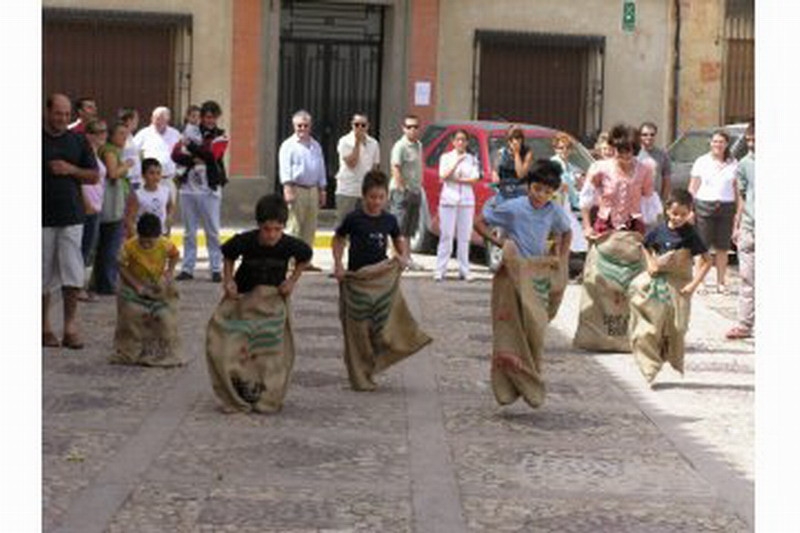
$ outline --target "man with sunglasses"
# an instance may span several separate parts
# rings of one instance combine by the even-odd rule
[[[326,204],[326,193],[327,177],[324,156],[320,145],[311,135],[312,117],[306,110],[299,110],[292,117],[294,133],[281,144],[279,151],[279,176],[283,189],[283,194],[290,210],[286,228],[287,233],[300,239],[313,248],[318,219],[318,210]],[[313,271],[322,270],[314,265],[309,265],[306,270]]]
[[[340,138],[338,143],[337,150],[339,157],[339,170],[336,175],[337,185],[335,193],[336,197],[336,226],[340,226],[346,215],[355,209],[362,193],[361,188],[363,179],[367,172],[378,168],[380,161],[380,153],[378,141],[368,134],[369,123],[366,115],[362,113],[357,113],[353,115],[351,123],[352,131]]]
[[[401,234],[408,239],[415,233],[419,220],[422,195],[421,183],[422,171],[422,145],[419,140],[420,122],[418,116],[409,114],[404,117],[403,126],[404,134],[394,145],[391,152],[390,212],[397,218]],[[411,270],[423,270],[422,266],[412,260],[407,267]]]

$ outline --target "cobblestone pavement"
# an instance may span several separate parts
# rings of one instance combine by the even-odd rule
[[[405,276],[403,286],[411,308],[435,343],[381,376],[377,393],[351,392],[342,360],[336,284],[325,273],[304,275],[293,298],[297,356],[284,411],[274,416],[221,414],[211,390],[204,359],[205,326],[221,290],[202,275],[181,285],[181,334],[189,364],[181,369],[153,369],[110,365],[104,362],[111,348],[116,309],[113,297],[80,307],[88,345],[84,351],[45,349],[43,355],[43,526],[45,531],[176,532],[423,532],[478,531],[631,532],[753,531],[753,458],[754,364],[753,343],[720,341],[731,321],[735,296],[699,296],[694,304],[685,378],[664,370],[652,390],[644,384],[628,354],[596,355],[573,350],[569,344],[577,322],[579,286],[569,286],[563,307],[548,332],[544,366],[549,395],[543,408],[532,410],[521,402],[501,409],[494,401],[488,382],[490,340],[488,273],[479,268],[476,281],[434,283],[429,272]],[[434,258],[421,256],[418,261],[431,265]]]

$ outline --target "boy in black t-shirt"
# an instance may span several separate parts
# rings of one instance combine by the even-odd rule
[[[404,299],[400,285],[400,274],[407,264],[407,247],[395,216],[384,211],[388,195],[388,178],[381,171],[370,171],[364,178],[362,186],[362,206],[347,214],[336,232],[333,242],[334,275],[339,282],[340,296],[340,318],[342,322],[344,343],[343,358],[353,390],[366,391],[376,390],[375,375],[415,353],[431,342],[431,338],[420,330]],[[342,258],[348,236],[350,241],[347,273],[343,268]],[[387,261],[387,241],[391,237],[397,257]]]
[[[659,271],[658,256],[673,250],[688,249],[692,257],[701,255],[700,265],[693,280],[681,289],[681,293],[685,296],[691,296],[708,272],[712,265],[710,255],[706,246],[693,226],[689,221],[693,208],[693,199],[690,193],[684,190],[675,190],[667,201],[667,220],[661,223],[649,232],[646,236],[643,243],[644,253],[648,271],[652,276]]]
[[[280,196],[272,194],[264,196],[257,202],[255,215],[259,228],[237,234],[220,247],[224,258],[223,277],[225,296],[236,299],[240,293],[248,293],[259,285],[275,286],[284,297],[290,295],[296,282],[310,263],[313,251],[306,243],[299,239],[284,233],[284,229],[288,216],[288,209],[286,203]],[[295,260],[295,266],[288,280],[286,276],[290,258]],[[233,274],[235,261],[241,257],[242,261],[234,276]]]
[[[674,190],[667,202],[667,219],[647,234],[642,245],[648,270],[639,274],[629,285],[630,316],[629,331],[633,356],[642,374],[649,383],[653,381],[665,362],[669,363],[675,370],[683,374],[685,353],[685,335],[688,329],[691,297],[712,266],[709,252],[689,221],[693,203],[691,194],[684,190]],[[700,255],[700,261],[696,273],[692,277],[692,257]]]
[[[406,240],[400,233],[396,217],[384,210],[388,196],[388,178],[381,171],[371,171],[365,175],[362,185],[362,205],[348,214],[336,230],[332,245],[334,261],[334,277],[341,282],[344,278],[345,272],[342,263],[342,256],[349,236],[348,265],[347,270],[353,272],[363,267],[378,263],[387,259],[387,239],[391,238],[397,255],[404,266],[408,263],[408,253]]]

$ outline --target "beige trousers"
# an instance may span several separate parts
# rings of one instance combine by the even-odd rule
[[[299,187],[295,187],[295,198],[293,202],[289,204],[289,216],[287,226],[287,233],[299,238],[313,248],[316,229],[319,206],[319,193],[318,188],[314,187],[309,188]]]

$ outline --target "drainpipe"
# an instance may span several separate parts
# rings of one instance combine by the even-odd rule
[[[673,88],[672,93],[672,140],[678,137],[679,117],[680,76],[681,64],[681,48],[680,44],[681,38],[681,0],[674,0],[676,24],[674,42]]]

